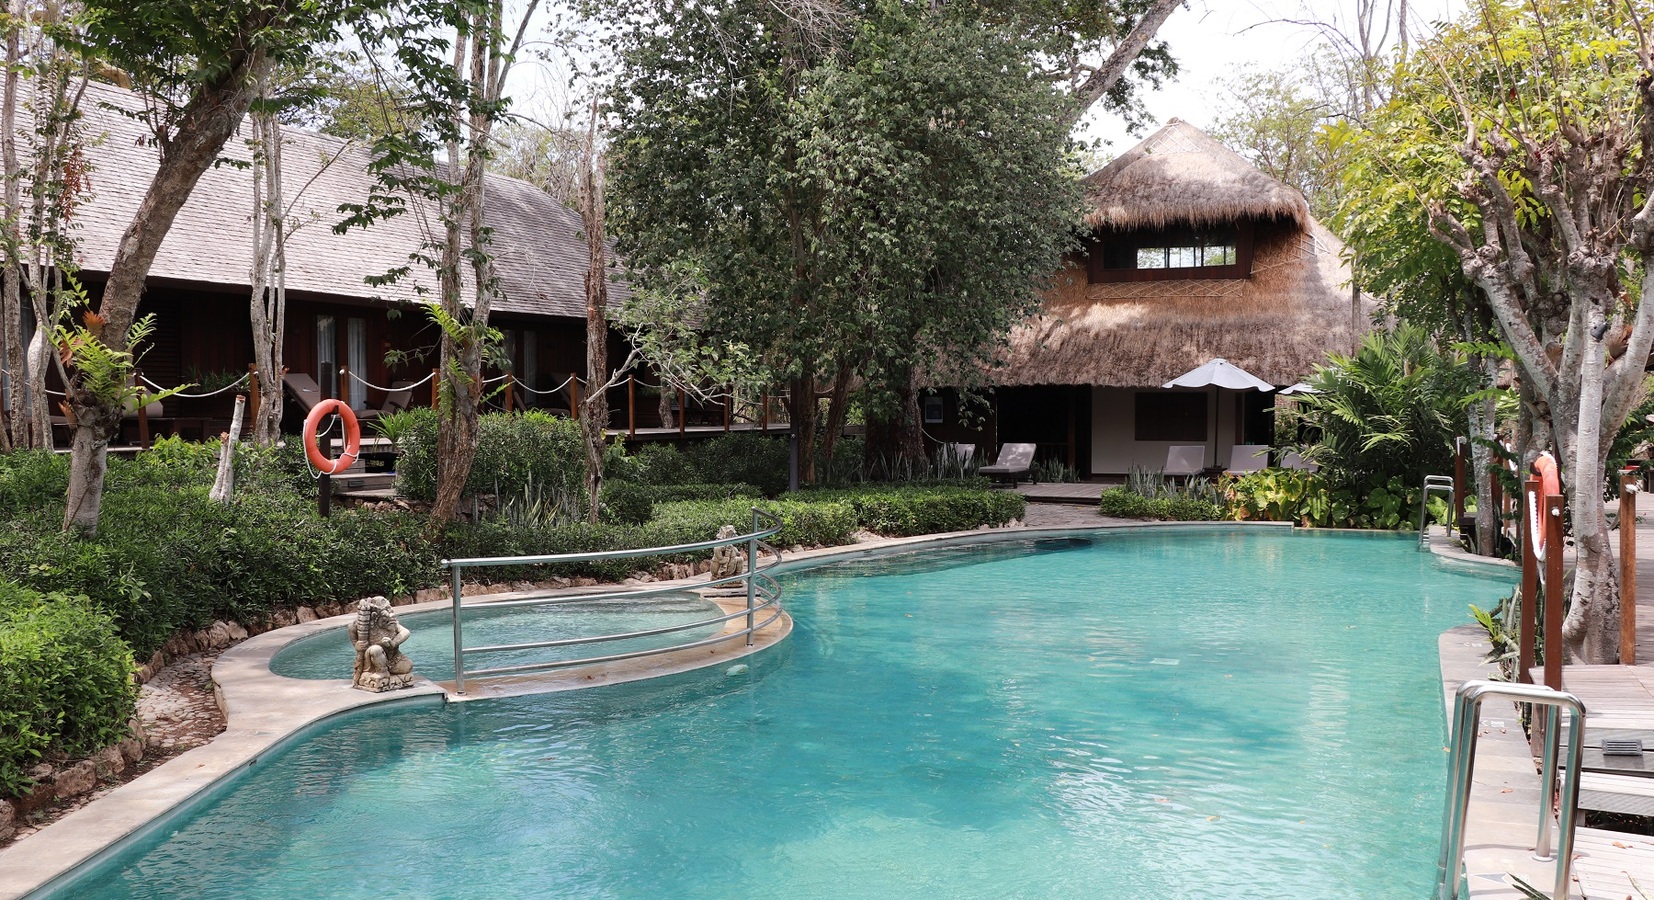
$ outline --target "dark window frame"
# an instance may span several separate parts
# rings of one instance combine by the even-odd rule
[[[1255,225],[1249,221],[1234,224],[1236,253],[1233,265],[1145,269],[1108,267],[1105,262],[1110,249],[1129,250],[1134,259],[1137,248],[1164,246],[1183,246],[1205,234],[1226,229],[1175,229],[1096,233],[1085,242],[1089,283],[1112,283],[1173,280],[1245,279],[1250,277],[1255,243]]]

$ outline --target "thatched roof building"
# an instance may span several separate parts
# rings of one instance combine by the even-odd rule
[[[1254,169],[1246,160],[1191,125],[1175,119],[1139,145],[1084,180],[1095,239],[1071,259],[1048,296],[1043,313],[1015,330],[1002,365],[989,376],[1002,386],[1069,385],[1152,388],[1219,356],[1276,385],[1291,385],[1325,362],[1328,350],[1348,352],[1371,319],[1372,300],[1353,295],[1340,241],[1313,218],[1300,192]],[[1229,234],[1219,265],[1180,268],[1174,259],[1159,268],[1138,268],[1132,253],[1159,253],[1161,244],[1188,251],[1218,231]]]

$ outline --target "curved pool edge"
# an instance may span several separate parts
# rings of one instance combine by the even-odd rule
[[[437,704],[451,698],[442,685],[422,678],[407,690],[377,694],[354,690],[346,680],[312,680],[283,677],[270,672],[269,663],[284,646],[329,629],[345,627],[355,614],[350,613],[262,633],[223,652],[213,667],[212,676],[227,730],[203,746],[187,751],[0,851],[0,900],[18,900],[60,881],[129,838],[182,811],[221,782],[252,766],[259,758],[329,719],[376,704],[421,700]],[[1133,522],[1080,526],[981,528],[969,531],[886,539],[790,553],[779,571],[789,572],[837,561],[949,546],[1126,531],[1215,529],[1232,530],[1292,528],[1291,523],[1243,522]],[[669,671],[639,672],[626,677],[581,679],[558,689],[526,684],[500,686],[498,696],[612,684],[710,667],[780,645],[793,626],[790,616],[785,616],[785,631],[764,646],[739,647],[740,653],[710,653],[698,663]],[[481,595],[477,605],[527,596],[594,594],[592,587]],[[397,607],[398,611],[418,612],[450,608],[446,599]],[[650,588],[697,587],[698,578],[651,583]]]

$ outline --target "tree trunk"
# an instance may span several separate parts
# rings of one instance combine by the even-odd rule
[[[234,487],[234,454],[242,428],[245,405],[245,396],[238,394],[235,398],[235,403],[230,430],[221,435],[221,450],[215,479],[208,498],[220,503],[228,503],[233,495]]]
[[[283,404],[282,373],[285,324],[285,205],[282,176],[282,133],[274,113],[260,111],[252,116],[255,146],[253,176],[254,202],[253,218],[254,234],[253,285],[250,308],[255,369],[261,401],[253,422],[252,441],[261,446],[272,446],[279,438]],[[259,95],[268,94],[268,70],[259,74]]]
[[[110,438],[117,432],[120,421],[119,411],[112,415],[102,406],[74,406],[78,422],[73,434],[70,463],[70,475],[64,524],[64,531],[77,530],[89,535],[96,534],[100,513],[103,481],[107,468],[107,448]]]
[[[841,360],[834,380],[822,442],[822,462],[831,472],[839,440],[842,436],[848,413],[848,390],[851,374],[851,366],[846,362]]]
[[[799,476],[801,484],[813,484],[816,479],[814,452],[818,416],[815,392],[815,381],[812,376],[806,375],[792,379],[789,409],[793,430],[797,440],[799,459]]]
[[[583,280],[586,302],[587,390],[583,405],[578,414],[585,445],[587,469],[588,522],[598,524],[603,476],[603,456],[608,418],[607,387],[609,383],[607,344],[608,337],[605,209],[603,198],[603,164],[596,148],[597,103],[594,98],[583,166],[580,212],[588,250],[588,269]]]
[[[1572,496],[1571,512],[1576,548],[1576,567],[1571,601],[1563,628],[1564,644],[1569,655],[1577,661],[1604,664],[1617,661],[1619,601],[1617,575],[1607,537],[1607,527],[1601,484],[1607,456],[1601,429],[1603,398],[1603,344],[1598,332],[1588,332],[1581,372],[1577,430],[1572,433],[1572,442],[1564,441],[1564,460],[1575,461],[1575,469],[1568,481]],[[1575,316],[1587,330],[1598,323],[1600,312],[1590,316]]]
[[[924,472],[928,470],[928,459],[925,449],[918,411],[918,391],[912,372],[902,377],[900,385],[895,389],[897,397],[893,413],[878,420],[870,420],[867,428],[866,461],[870,471],[880,466],[885,468],[887,476],[903,471]]]
[[[17,150],[17,119],[21,53],[20,31],[25,20],[20,0],[11,0],[6,32],[6,65],[0,109],[0,176],[4,179],[0,205],[0,225],[6,230],[0,248],[6,254],[0,261],[0,365],[6,370],[0,375],[5,387],[5,418],[2,450],[32,447],[26,401],[30,385],[26,383],[22,323],[21,261],[22,171]]]

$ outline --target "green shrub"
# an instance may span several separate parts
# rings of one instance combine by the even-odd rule
[[[1354,487],[1336,486],[1326,475],[1299,470],[1268,469],[1226,480],[1224,490],[1235,518],[1243,520],[1286,521],[1313,527],[1335,527],[1398,530],[1415,527],[1419,500],[1419,486],[1406,484],[1400,476],[1391,477],[1388,481],[1358,490]]]
[[[833,500],[784,500],[756,503],[749,499],[737,498],[723,501],[684,501],[663,503],[656,506],[655,518],[649,525],[660,533],[688,536],[685,541],[711,540],[722,525],[731,524],[741,533],[746,533],[752,525],[752,508],[756,506],[782,518],[782,531],[770,542],[779,547],[826,545],[830,546],[850,543],[857,526],[854,510],[846,503]]]
[[[602,501],[604,521],[622,524],[644,524],[652,518],[655,504],[688,500],[722,500],[740,497],[758,500],[762,495],[758,488],[747,484],[682,484],[648,485],[622,481],[612,482],[606,480],[603,488]]]
[[[854,510],[859,527],[887,536],[906,536],[968,530],[984,525],[1001,526],[1025,515],[1026,500],[1016,492],[969,486],[949,485],[869,485],[799,492],[798,497],[833,499],[847,504]]]
[[[0,455],[0,514],[8,516],[17,515],[63,499],[68,485],[68,457],[45,450],[33,451],[21,451]]]
[[[608,459],[605,471],[605,479],[651,485],[695,483],[703,480],[687,457],[670,444],[656,443],[641,446],[635,451],[624,455],[619,459]]]
[[[705,441],[688,445],[684,453],[695,476],[692,481],[707,483],[743,483],[757,486],[767,497],[777,497],[789,487],[789,445],[786,437],[772,437],[749,432],[727,434]]]
[[[569,419],[531,410],[512,414],[487,414],[480,417],[478,450],[464,492],[469,496],[488,494],[520,495],[530,483],[571,498],[584,497],[584,450],[578,424]],[[433,501],[436,492],[438,418],[425,416],[410,425],[399,440],[398,489],[405,497],[426,502]]]
[[[1225,510],[1221,505],[1187,496],[1176,496],[1149,498],[1122,487],[1116,487],[1102,490],[1099,507],[1100,513],[1109,517],[1185,521],[1211,521],[1225,518]]]
[[[8,583],[0,583],[0,795],[16,795],[28,786],[27,772],[48,749],[71,755],[87,754],[120,739],[135,711],[136,697],[131,650],[116,634],[114,623],[83,597],[36,593]]]

